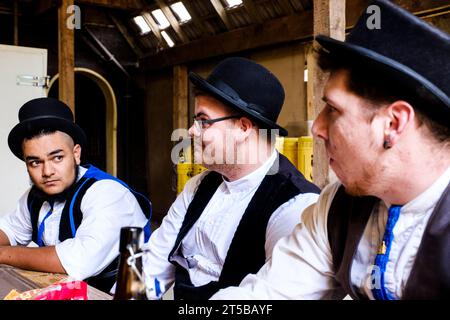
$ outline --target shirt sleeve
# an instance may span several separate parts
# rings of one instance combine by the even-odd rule
[[[285,236],[289,235],[300,221],[303,211],[309,206],[315,203],[320,195],[313,193],[307,193],[303,194],[300,194],[290,200],[282,205],[272,214],[267,226],[265,248],[267,261],[272,255],[273,248],[278,240]]]
[[[29,213],[27,205],[27,200],[30,189],[23,194],[19,200],[15,209],[7,214],[0,218],[0,228],[7,236],[11,245],[13,246],[18,245],[27,245],[31,242],[32,238],[32,229],[30,213]]]
[[[201,181],[207,172],[202,172],[189,180],[170,208],[167,214],[162,221],[160,227],[153,232],[149,240],[144,246],[145,252],[143,260],[143,265],[147,290],[147,294],[150,299],[159,299],[171,286],[175,279],[175,266],[167,260],[174,245],[178,234],[185,216],[188,207]]]
[[[319,198],[317,203],[306,208],[302,216],[302,220],[290,235],[283,238],[275,245],[272,256],[257,274],[250,274],[244,278],[239,287],[231,287],[221,290],[212,297],[212,299],[303,299],[328,299],[334,296],[339,287],[334,278],[332,259],[327,233],[327,216],[331,200],[336,192],[338,185],[334,184],[325,188]]]
[[[61,263],[68,274],[77,279],[82,280],[98,274],[114,260],[119,255],[120,228],[127,226],[137,226],[142,227],[146,224],[147,220],[136,199],[130,191],[119,183],[113,180],[106,179],[94,183],[86,192],[81,203],[81,210],[83,214],[83,219],[77,230],[74,238],[68,239],[56,245],[56,251]]]

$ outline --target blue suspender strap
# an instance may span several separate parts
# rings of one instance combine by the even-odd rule
[[[151,235],[151,223],[152,209],[152,205],[150,201],[142,194],[131,189],[129,189],[134,195],[136,198],[140,197],[145,200],[146,205],[147,203],[148,209],[148,219],[146,225],[145,225],[143,230],[144,232],[144,243],[147,243]],[[143,210],[144,210],[144,208],[140,208]],[[145,215],[145,210],[144,213]]]
[[[44,246],[42,238],[43,234],[45,230],[45,222],[48,217],[52,214],[54,202],[49,202],[50,208],[50,210],[49,210],[40,224],[38,228],[38,234],[37,239],[38,243],[37,243],[39,247],[43,247]]]
[[[394,238],[393,232],[395,225],[398,220],[401,210],[401,206],[396,205],[392,205],[389,209],[388,215],[388,219],[386,225],[385,231],[382,242],[375,260],[375,266],[378,267],[378,270],[372,269],[372,278],[376,275],[380,275],[379,287],[375,285],[372,291],[373,295],[376,300],[395,300],[395,298],[386,290],[384,280],[384,276],[391,248],[392,242]]]
[[[77,190],[72,198],[69,209],[69,218],[72,235],[72,237],[75,237],[76,231],[73,213],[73,209],[75,201],[79,192],[86,182],[89,181],[90,178],[89,178],[85,180]]]

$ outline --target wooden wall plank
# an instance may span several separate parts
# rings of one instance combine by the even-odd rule
[[[336,39],[341,40],[345,39],[345,0],[316,0],[314,3],[314,20],[313,27],[314,35],[320,34],[324,34]],[[321,139],[314,139],[313,150],[313,180],[318,186],[322,188],[330,182],[329,173],[329,163],[324,143]],[[312,86],[310,93],[312,95],[311,99],[313,107],[314,119],[319,114],[322,109],[324,104],[322,100],[323,91],[327,78],[325,74],[318,68],[314,64],[309,73],[309,81]],[[308,59],[309,62],[313,59]],[[314,45],[318,45],[316,42]]]
[[[67,8],[75,3],[73,0],[62,0],[60,7],[58,9],[58,49],[59,83],[59,99],[67,104],[71,109],[75,116],[75,93],[74,64],[75,57],[74,54],[74,29],[68,27],[67,22],[71,14],[67,14]]]

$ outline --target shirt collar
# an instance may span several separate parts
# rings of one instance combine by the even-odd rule
[[[404,205],[401,210],[401,214],[412,214],[425,213],[434,208],[445,190],[450,182],[450,167],[448,167],[446,171],[428,188],[414,199]],[[385,202],[385,204],[389,209],[390,204]]]
[[[79,168],[78,173],[77,182],[81,179],[88,169],[79,165],[78,168]]]
[[[272,166],[275,161],[278,157],[278,152],[275,148],[270,157],[258,168],[252,172],[245,176],[237,180],[231,181],[226,181],[224,178],[224,186],[230,193],[247,191],[254,188],[258,186],[264,178],[267,173]]]

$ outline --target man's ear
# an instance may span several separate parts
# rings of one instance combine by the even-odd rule
[[[414,122],[415,114],[414,109],[409,103],[405,101],[400,100],[393,103],[386,107],[386,119],[384,137],[385,135],[385,141],[389,141],[392,146],[396,144],[404,131]]]
[[[73,149],[73,154],[77,165],[80,165],[81,161],[81,146],[78,144],[76,144]]]
[[[255,131],[255,127],[252,121],[246,117],[241,117],[237,122],[237,124],[241,130],[240,129],[239,141],[245,141],[252,133],[254,129]]]

